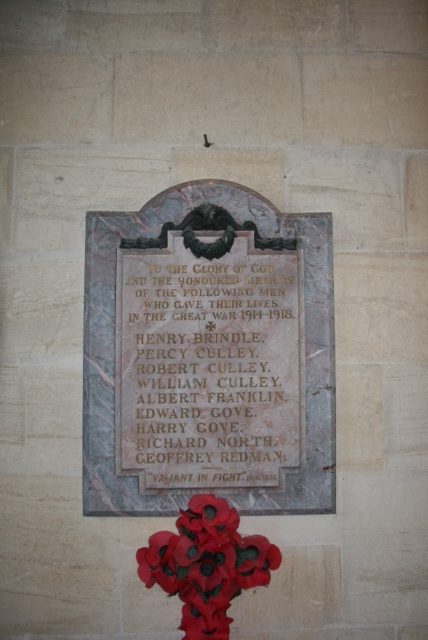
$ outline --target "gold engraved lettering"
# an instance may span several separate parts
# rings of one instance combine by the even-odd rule
[[[298,313],[297,260],[290,252],[262,252],[254,248],[249,232],[238,232],[232,252],[219,261],[195,260],[185,248],[179,233],[169,234],[167,250],[142,252],[123,251],[121,292],[118,298],[119,342],[122,346],[121,364],[117,370],[122,372],[122,429],[120,453],[121,474],[140,475],[140,492],[168,488],[174,489],[223,487],[278,486],[278,468],[282,466],[297,467],[299,439],[295,351],[298,338],[296,318]],[[284,337],[286,346],[283,353],[278,347]],[[201,238],[209,234],[201,231]]]
[[[182,273],[187,273],[187,265],[168,265],[167,269],[169,273],[177,274]]]
[[[228,269],[228,265],[214,264],[207,264],[195,263],[193,266],[193,273],[227,273]]]
[[[192,374],[196,374],[200,363],[190,363],[186,364],[181,362],[177,363],[157,363],[137,364],[136,369],[137,375],[178,375],[182,374],[187,375]]]
[[[150,348],[142,348],[137,350],[137,358],[143,358],[147,360],[173,360],[177,358],[185,359],[186,350],[181,348],[172,348],[166,349],[158,348],[154,349]]]
[[[174,378],[170,377],[164,378],[155,378],[151,377],[149,378],[138,378],[138,384],[140,388],[155,390],[160,389],[160,390],[171,389],[203,389],[207,387],[207,378]]]
[[[251,376],[247,378],[242,377],[222,377],[217,379],[217,386],[222,389],[233,388],[247,388],[270,387],[270,386],[275,387],[280,386],[279,382],[280,378],[276,376],[258,376],[260,377]]]
[[[284,454],[280,451],[274,451],[270,452],[264,451],[220,451],[220,459],[221,463],[226,463],[226,464],[254,462],[259,463],[273,462],[282,463],[286,462]]]
[[[239,422],[214,422],[206,423],[200,422],[196,424],[196,429],[198,433],[212,433],[210,434],[219,433],[237,433],[239,428]]]
[[[216,392],[208,392],[208,402],[217,404],[222,403],[261,403],[265,404],[287,402],[284,391],[276,391],[264,390],[262,391],[247,391],[230,393]]]
[[[201,414],[201,409],[198,407],[179,407],[175,408],[165,407],[158,407],[154,408],[148,407],[136,408],[136,419],[139,420],[161,419],[174,420],[187,418],[196,419],[200,418]]]
[[[136,463],[141,465],[148,464],[165,464],[169,465],[186,464],[211,464],[212,462],[213,452],[197,452],[181,451],[153,452],[147,451],[137,453],[136,458]]]
[[[146,394],[140,394],[137,400],[136,404],[142,404],[146,405],[155,404],[196,404],[199,394],[195,392],[183,393],[154,393],[150,392]]]
[[[184,434],[186,426],[186,423],[166,422],[142,422],[137,424],[137,434],[169,434],[174,433]]]
[[[152,279],[153,285],[157,287],[171,286],[172,284],[172,278],[170,277],[165,277],[153,276]]]

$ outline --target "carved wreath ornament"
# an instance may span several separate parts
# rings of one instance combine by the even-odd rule
[[[183,242],[185,247],[191,251],[196,258],[204,257],[209,260],[221,258],[231,250],[236,236],[236,231],[254,231],[255,248],[262,249],[282,250],[287,249],[292,250],[296,249],[296,239],[275,238],[263,239],[260,235],[256,225],[251,221],[246,221],[243,225],[239,225],[227,210],[219,206],[205,202],[188,213],[181,223],[177,225],[172,222],[164,223],[159,238],[152,238],[122,239],[121,248],[147,249],[152,248],[166,248],[168,243],[168,231],[174,231],[179,230],[183,232]],[[211,243],[205,243],[197,238],[195,231],[210,230],[223,231],[222,237]]]
[[[270,571],[278,568],[282,561],[281,551],[265,537],[260,535],[241,536],[237,530],[240,520],[238,512],[223,499],[215,496],[202,494],[191,497],[187,510],[180,510],[180,516],[175,523],[179,534],[161,530],[149,537],[149,546],[137,549],[138,575],[148,589],[157,584],[170,595],[178,595],[183,602],[181,624],[179,628],[186,633],[181,640],[229,640],[230,623],[234,620],[226,615],[232,599],[240,595],[242,590],[259,586],[268,586],[271,578]]]

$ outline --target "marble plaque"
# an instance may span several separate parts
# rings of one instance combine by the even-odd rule
[[[119,249],[117,258],[116,403],[116,462],[118,475],[138,475],[140,493],[161,489],[209,489],[243,487],[279,487],[281,467],[299,467],[300,451],[299,396],[299,352],[298,263],[296,251],[255,250],[253,231],[239,231],[231,250],[219,260],[198,259],[184,246],[181,231],[169,232],[167,249]],[[222,234],[213,231],[198,235],[203,241],[216,240]]]
[[[157,195],[137,212],[88,212],[86,226],[84,344],[83,440],[83,511],[85,515],[175,516],[194,493],[210,491],[228,499],[243,515],[333,513],[335,509],[335,401],[332,221],[330,213],[284,214],[258,193],[228,181],[200,180],[175,186]],[[189,212],[207,202],[227,210],[238,225],[231,250],[215,260],[195,256],[184,244],[182,230]],[[256,226],[262,238],[274,238],[283,248],[291,237],[298,241],[295,250],[262,249],[248,223]],[[216,244],[221,232],[197,227],[197,241]],[[162,245],[157,243],[166,225],[169,230]]]

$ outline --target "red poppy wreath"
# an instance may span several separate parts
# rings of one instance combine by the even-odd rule
[[[232,599],[240,594],[242,589],[268,585],[271,578],[270,571],[279,568],[282,559],[280,550],[265,537],[260,535],[241,536],[237,530],[240,520],[238,512],[223,499],[212,495],[196,495],[190,499],[188,510],[180,510],[180,516],[175,523],[179,534],[160,530],[149,538],[149,546],[138,549],[136,556],[138,564],[138,575],[148,589],[157,583],[170,595],[178,594],[183,603],[181,624],[179,628],[186,633],[181,640],[228,640],[230,623],[234,620],[226,615]]]

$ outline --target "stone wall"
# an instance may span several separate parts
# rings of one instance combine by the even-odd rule
[[[209,177],[236,181],[261,192],[282,210],[334,212],[337,360],[338,515],[244,518],[241,531],[265,533],[282,547],[286,562],[267,588],[244,594],[233,606],[233,640],[419,640],[428,638],[427,566],[428,408],[428,236],[427,1],[415,0],[2,0],[0,7],[1,75],[0,101],[1,315],[1,559],[0,636],[11,639],[178,640],[179,603],[156,589],[147,591],[136,579],[134,553],[152,531],[173,527],[173,519],[83,518],[81,502],[81,420],[84,223],[85,210],[135,210],[161,190],[181,181]],[[205,132],[214,146],[202,147]]]

